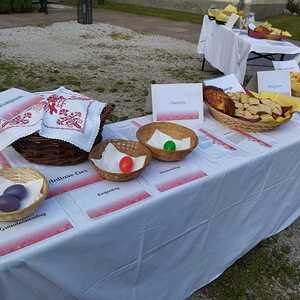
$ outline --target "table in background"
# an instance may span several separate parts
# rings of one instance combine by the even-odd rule
[[[50,197],[34,215],[20,222],[10,223],[0,223],[0,299],[11,300],[114,300],[118,299],[135,300],[184,300],[196,290],[212,281],[239,258],[262,240],[283,230],[300,216],[300,159],[300,122],[293,120],[271,132],[260,134],[251,134],[223,127],[206,115],[204,124],[193,125],[200,139],[200,146],[182,162],[168,163],[153,161],[139,179],[126,183],[115,183],[101,180],[87,162],[76,166],[60,167],[35,166],[49,177]],[[103,133],[106,138],[119,137],[132,139],[140,126],[151,121],[151,116],[107,125]],[[24,165],[33,166],[9,147],[0,156],[0,163],[13,166]]]
[[[198,54],[203,55],[203,69],[205,61],[206,60],[215,68],[227,75],[234,73],[242,84],[243,82],[247,67],[247,63],[249,59],[264,58],[275,60],[275,55],[280,55],[280,59],[284,59],[284,55],[296,55],[300,53],[300,48],[297,46],[287,41],[276,41],[261,39],[256,39],[248,36],[247,32],[244,30],[231,30],[222,25],[219,25],[214,21],[209,20],[208,16],[204,16],[197,50]],[[250,58],[249,57],[250,53],[256,54]]]

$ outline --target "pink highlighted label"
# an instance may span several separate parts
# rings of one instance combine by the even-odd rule
[[[199,119],[199,113],[197,112],[178,112],[176,113],[172,112],[166,113],[158,113],[157,116],[157,121],[165,121],[180,120],[184,120]]]
[[[96,175],[92,175],[94,176],[87,177],[77,181],[69,183],[70,184],[61,184],[60,186],[53,188],[52,189],[50,185],[49,191],[48,198],[62,194],[88,185],[93,184],[97,182],[103,181],[103,180],[100,176]]]
[[[18,104],[14,104],[13,108],[10,110],[6,110],[6,112],[4,108],[2,115],[1,113],[0,117],[8,120],[13,118],[22,112],[35,105],[39,103],[43,100],[40,96],[34,96],[27,100],[22,102],[18,102]]]
[[[203,129],[199,129],[200,132],[204,133],[206,137],[207,137],[213,141],[213,143],[218,144],[224,146],[224,148],[228,149],[229,150],[233,150],[233,151],[237,149],[232,146],[226,143],[220,139],[214,136],[205,130]]]
[[[66,231],[74,227],[72,225],[69,221],[65,220],[57,224],[49,226],[48,228],[27,235],[14,241],[12,241],[6,244],[0,245],[0,256],[3,256],[13,252],[31,245],[38,242]]]
[[[105,215],[119,210],[146,199],[150,197],[150,194],[145,191],[138,193],[122,199],[120,199],[113,203],[109,205],[104,206],[100,208],[96,208],[88,210],[87,213],[89,217],[93,219],[94,218],[100,217]]]
[[[244,136],[249,140],[257,143],[265,147],[272,148],[272,145],[267,143],[262,140],[259,139],[251,135],[247,132],[237,129],[235,130],[240,133],[240,134]]]
[[[163,184],[156,185],[156,188],[161,192],[163,192],[171,189],[184,184],[188,183],[203,177],[207,176],[207,174],[201,170],[184,176],[182,176],[170,181],[162,183]]]

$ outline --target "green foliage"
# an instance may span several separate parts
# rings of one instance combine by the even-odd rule
[[[11,0],[1,0],[0,3],[0,13],[5,13],[11,11]]]
[[[12,10],[12,11],[17,12],[21,12],[30,10],[32,7],[32,0],[11,0]]]
[[[32,0],[1,0],[0,3],[0,13],[18,12],[22,12],[29,11],[32,9]]]
[[[300,40],[300,16],[282,15],[279,16],[270,18],[269,20],[271,24],[275,27],[285,30],[288,30],[292,35],[292,39],[295,40]]]

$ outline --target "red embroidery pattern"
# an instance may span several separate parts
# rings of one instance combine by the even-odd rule
[[[62,126],[64,125],[70,128],[75,127],[79,129],[83,128],[82,127],[81,125],[83,122],[81,118],[82,115],[81,112],[74,112],[68,113],[70,112],[66,109],[62,109],[61,111],[60,109],[59,115],[64,115],[57,120],[57,124]]]
[[[45,111],[50,113],[51,115],[53,114],[57,114],[59,109],[63,108],[64,104],[65,106],[65,101],[66,99],[62,96],[52,95],[48,97],[46,103],[45,101],[44,109]]]
[[[59,115],[60,117],[56,120],[57,125],[63,126],[67,126],[69,128],[73,128],[82,129],[83,120],[81,118],[83,113],[79,112],[71,112],[67,109],[65,108],[66,104],[66,100],[78,99],[78,96],[73,96],[66,98],[62,96],[59,96],[54,94],[48,97],[44,107],[45,111],[52,115]]]
[[[1,119],[0,122],[0,128],[3,129],[6,127],[10,126],[21,125],[27,125],[32,117],[32,113],[30,112],[26,112],[23,114],[17,115],[16,117],[10,120],[5,120]]]

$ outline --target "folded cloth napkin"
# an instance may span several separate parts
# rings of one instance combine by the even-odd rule
[[[191,140],[190,138],[178,139],[173,138],[157,129],[156,129],[153,134],[148,141],[147,144],[155,148],[160,149],[164,149],[164,144],[168,141],[173,141],[175,144],[177,152],[179,150],[185,150],[190,148],[191,146]]]
[[[119,151],[113,144],[109,143],[106,147],[102,155],[101,159],[97,160],[98,159],[92,159],[93,163],[99,168],[108,172],[115,173],[122,173],[119,166],[120,160],[124,157],[129,155],[126,154]],[[143,156],[135,157],[129,156],[131,157],[133,161],[133,168],[131,172],[133,172],[143,168],[144,164],[145,164],[146,156]]]
[[[105,106],[105,103],[92,100],[85,96],[73,92],[62,87],[54,91],[38,94],[43,98],[44,108],[44,112],[41,126],[40,135],[47,138],[57,139],[65,141],[75,145],[80,148],[88,152],[90,151],[93,145],[99,131],[101,121],[100,117],[101,113]]]
[[[0,94],[0,151],[18,139],[29,135],[38,130],[41,136],[48,138],[62,140],[73,144],[83,150],[89,152],[91,149],[98,134],[101,122],[100,117],[101,113],[105,106],[105,104],[61,87],[54,91],[42,92],[33,94],[17,89],[12,89]]]
[[[42,98],[40,96],[27,92],[17,89],[13,88],[6,91],[0,93],[0,151],[2,150],[18,139],[29,135],[37,131],[41,128],[41,118],[43,114]]]

